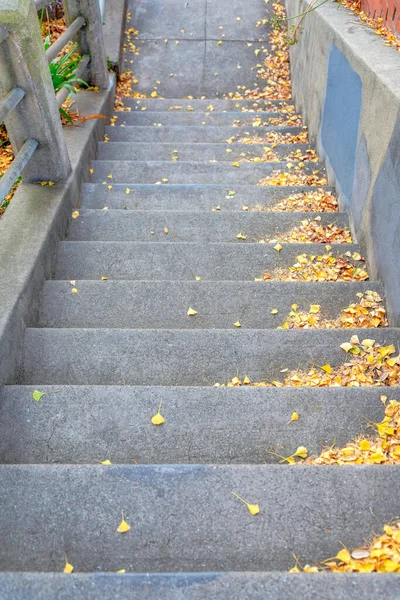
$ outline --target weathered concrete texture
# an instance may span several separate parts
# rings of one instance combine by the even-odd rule
[[[239,161],[256,157],[264,157],[267,148],[271,148],[266,144],[253,144],[249,145],[239,144],[231,144],[228,148],[226,143],[165,143],[161,144],[125,142],[104,142],[98,144],[97,160],[139,161],[158,160],[172,161],[173,156],[177,161],[223,161],[228,162]],[[273,151],[281,160],[285,160],[290,153],[294,151],[306,152],[310,144],[294,144],[289,147],[286,143],[274,146]]]
[[[159,186],[148,184],[134,184],[129,186],[130,192],[126,194],[127,185],[114,184],[111,191],[107,186],[100,184],[83,184],[81,206],[85,208],[105,208],[143,210],[202,210],[209,211],[219,205],[222,211],[232,210],[241,211],[243,205],[251,207],[259,205],[263,207],[273,206],[283,199],[294,194],[307,192],[311,193],[320,189],[333,192],[332,188],[324,186],[319,187],[291,186],[267,186],[235,185],[231,186],[215,185],[189,185],[185,184],[175,185],[166,184]],[[229,196],[229,191],[235,191],[234,195]]]
[[[352,335],[358,335],[360,340],[365,339],[366,329],[337,329],[228,331],[214,330],[163,330],[77,329],[30,329],[26,330],[23,360],[19,382],[34,385],[51,385],[55,383],[73,385],[127,385],[198,386],[225,383],[236,376],[242,379],[247,375],[252,381],[273,380],[283,380],[282,369],[308,369],[310,364],[330,364],[334,367],[345,362],[346,354],[339,346],[348,341]],[[377,343],[400,345],[400,332],[396,329],[375,329],[373,335]]]
[[[277,110],[293,105],[293,101],[248,99],[247,100],[231,98],[221,99],[190,99],[184,99],[180,97],[173,99],[151,98],[139,98],[135,99],[127,98],[123,98],[123,103],[126,108],[135,111],[147,110],[156,111],[182,111],[209,112],[212,106],[214,110],[223,111],[241,111],[245,112],[250,111],[260,112]]]
[[[246,184],[255,185],[262,179],[274,172],[286,171],[286,162],[270,163],[241,163],[237,166],[230,163],[215,163],[195,161],[188,162],[180,161],[175,162],[157,161],[126,161],[122,162],[110,161],[93,161],[92,165],[94,172],[90,178],[90,182],[101,182],[108,185],[115,183],[149,183],[154,184],[158,183],[183,184]],[[321,164],[307,162],[302,170],[303,174],[308,175],[312,174],[318,168],[323,176],[325,168]]]
[[[225,214],[221,211],[206,213],[198,211],[157,211],[153,213],[148,211],[112,210],[106,211],[87,209],[80,211],[80,216],[71,223],[68,239],[72,241],[83,241],[87,240],[100,241],[167,242],[240,242],[236,237],[240,232],[246,236],[246,243],[270,240],[301,225],[302,220],[319,218],[318,224],[324,226],[335,225],[339,227],[348,227],[348,217],[343,213],[273,213],[250,211],[232,212]]]
[[[32,399],[32,387],[9,386],[0,391],[0,459],[2,463],[92,463],[96,460],[110,459],[113,463],[129,463],[133,457],[139,464],[218,463],[272,463],[280,460],[265,451],[273,451],[288,457],[301,445],[305,445],[310,454],[319,453],[322,448],[334,444],[344,446],[357,435],[369,435],[369,422],[380,422],[384,415],[384,407],[379,398],[381,390],[374,388],[355,389],[349,388],[303,389],[242,388],[132,387],[42,386],[40,390],[49,393],[37,403]],[[154,427],[150,420],[157,411],[161,399],[165,425],[161,428]],[[293,410],[301,414],[301,419],[293,426],[288,425]],[[400,398],[400,388],[391,388],[390,398]]]
[[[372,282],[362,282],[347,283],[343,282],[325,283],[291,282],[218,282],[196,281],[187,282],[109,281],[77,281],[79,295],[72,294],[70,282],[58,281],[47,281],[44,286],[38,325],[42,327],[100,328],[201,329],[234,329],[234,323],[239,321],[242,328],[262,329],[269,328],[275,329],[284,322],[294,303],[298,304],[300,310],[309,310],[310,303],[321,305],[321,319],[335,319],[345,307],[358,300],[357,293],[372,289],[382,294],[381,286]],[[195,319],[187,319],[187,305],[196,307],[198,314]],[[278,316],[270,313],[273,308],[279,308]]]
[[[353,217],[356,234],[364,249],[373,275],[382,279],[387,292],[389,318],[393,326],[400,323],[400,297],[398,283],[400,279],[400,267],[398,259],[397,234],[400,217],[398,208],[399,182],[398,170],[399,152],[400,58],[394,49],[387,47],[373,30],[365,27],[357,17],[345,10],[338,10],[334,3],[328,2],[308,15],[303,24],[303,32],[298,43],[291,47],[291,61],[293,81],[293,91],[297,108],[301,110],[309,127],[311,140],[316,141],[322,156],[325,156],[331,181],[337,184],[342,203],[348,207]],[[292,0],[286,3],[289,17],[301,13],[310,5],[310,0]],[[352,115],[351,136],[346,122],[348,115]],[[327,143],[327,134],[335,136],[335,145]],[[346,164],[342,163],[340,157],[347,157]],[[352,81],[359,83],[355,86],[348,83]],[[332,85],[336,78],[338,85]],[[331,117],[326,120],[327,112]]]
[[[1,358],[0,383],[13,379],[20,355],[25,321],[32,319],[37,312],[39,291],[44,277],[50,275],[59,239],[65,232],[73,204],[77,202],[81,182],[87,177],[90,161],[94,154],[96,143],[102,136],[104,131],[104,120],[90,120],[78,128],[65,128],[64,133],[72,162],[73,170],[68,182],[50,187],[28,184],[20,185],[16,192],[13,201],[0,221],[0,262],[1,266],[0,285],[1,292],[0,335]],[[97,93],[81,91],[76,97],[76,106],[82,115],[97,113],[110,114],[114,91],[114,78],[111,76],[109,91]]]
[[[212,598],[218,600],[258,600],[283,597],[287,600],[313,600],[317,597],[327,600],[375,600],[381,598],[399,599],[398,574],[341,574],[323,573],[317,574],[297,573],[295,577],[288,573],[266,573],[262,572],[224,573],[215,573],[147,574],[126,574],[122,576],[115,574],[74,574],[66,578],[63,574],[4,573],[0,574],[0,600],[35,600],[39,597],[43,600],[68,600],[79,597],[88,600],[107,600],[111,597],[115,600],[157,600],[161,597],[166,600],[184,599],[189,597],[193,600],[203,600]]]
[[[341,541],[351,548],[361,546],[373,531],[381,531],[382,524],[391,520],[399,506],[393,502],[393,490],[400,485],[400,471],[394,466],[351,466],[341,469],[336,467],[274,466],[73,466],[1,466],[1,498],[0,529],[3,542],[0,548],[0,570],[59,571],[64,567],[64,551],[77,572],[131,570],[142,572],[245,570],[286,570],[293,565],[293,551],[302,564],[322,559],[339,551]],[[260,504],[260,514],[253,518],[245,506],[231,494],[233,490],[248,501]],[[132,529],[123,536],[116,531],[121,519],[121,508]]]
[[[103,18],[103,37],[106,56],[112,65],[116,67],[119,73],[124,72],[123,55],[124,34],[126,26],[127,0],[112,0],[112,2],[108,1],[105,2],[105,10]]]
[[[62,242],[59,246],[55,275],[55,279],[101,279],[101,275],[114,279],[167,280],[193,280],[195,274],[206,280],[251,280],[277,268],[292,266],[297,260],[297,256],[302,253],[318,255],[325,246],[318,244],[285,244],[282,251],[277,252],[271,244],[248,243],[237,239],[235,243],[188,243],[172,244],[168,243],[100,242]],[[333,256],[343,255],[343,245],[332,245]],[[360,250],[358,245],[345,245],[345,250],[354,253]],[[356,262],[359,267],[365,263]]]
[[[246,113],[230,111],[228,112],[185,112],[176,111],[172,112],[162,111],[145,111],[125,112],[118,111],[113,114],[116,126],[126,125],[131,126],[172,126],[176,125],[183,126],[198,126],[202,125],[227,126],[243,126],[252,127],[255,120],[261,117],[263,122],[269,123],[269,119],[281,116],[281,113],[272,111],[263,113],[262,116],[257,113]]]
[[[154,126],[118,127],[106,126],[106,133],[110,141],[147,142],[155,143],[176,142],[187,142],[191,143],[198,142],[226,142],[227,139],[233,138],[237,141],[244,137],[249,137],[253,136],[262,137],[264,134],[266,143],[267,143],[268,134],[274,131],[284,134],[289,133],[296,136],[304,130],[300,127],[288,127],[284,126],[278,127],[271,126],[254,128],[252,127],[246,128],[215,126],[206,126],[193,127],[177,126],[156,127]]]

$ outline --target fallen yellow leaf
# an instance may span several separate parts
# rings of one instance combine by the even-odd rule
[[[251,515],[254,516],[260,513],[259,505],[257,504],[250,504],[243,499],[234,492],[232,492],[233,495],[246,505]]]
[[[194,316],[198,314],[198,312],[192,308],[190,306],[187,312],[187,315],[190,316]]]
[[[70,574],[71,573],[74,571],[74,566],[68,562],[66,554],[64,552],[65,560],[65,566],[63,572],[66,573]]]
[[[239,321],[238,321],[234,323],[234,327],[235,326],[239,328],[241,327],[241,325]]]
[[[80,215],[79,211],[77,210],[75,211],[73,211],[71,216],[72,216],[73,219],[75,219],[79,217]]]
[[[151,421],[153,425],[157,426],[161,425],[165,422],[165,418],[162,416],[160,411],[161,411],[162,400],[161,399],[158,411],[152,418]]]
[[[124,518],[124,513],[122,509],[121,511],[122,515],[122,519],[120,524],[117,529],[117,533],[118,532],[122,534],[128,532],[131,528],[131,526],[126,522]]]
[[[291,416],[291,418],[289,422],[288,423],[292,422],[293,421],[299,420],[299,416],[297,412],[293,412]]]
[[[274,248],[277,252],[280,252],[281,251],[283,247],[282,245],[278,243],[278,244],[275,245]]]

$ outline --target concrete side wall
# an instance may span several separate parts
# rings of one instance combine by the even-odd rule
[[[400,55],[395,49],[385,46],[381,38],[363,26],[355,15],[333,2],[329,2],[305,17],[298,44],[291,46],[291,65],[294,97],[297,109],[301,111],[309,128],[310,140],[317,145],[322,158],[326,160],[330,182],[337,187],[341,208],[349,211],[355,236],[362,247],[368,261],[371,278],[380,278],[384,284],[390,325],[400,325],[400,64]],[[310,0],[287,0],[288,17],[302,13],[310,5]]]

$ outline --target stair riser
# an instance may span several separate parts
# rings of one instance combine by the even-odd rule
[[[219,204],[222,210],[242,210],[242,205],[254,206],[258,205],[271,206],[293,194],[312,192],[321,189],[333,192],[333,188],[325,187],[306,187],[294,186],[290,187],[268,186],[246,186],[236,184],[232,186],[216,185],[168,185],[156,186],[148,184],[134,184],[129,186],[130,194],[126,193],[127,185],[114,184],[111,191],[103,184],[83,184],[81,206],[87,208],[103,208],[107,206],[111,208],[146,210],[210,210]],[[235,195],[226,197],[231,189],[235,191]]]
[[[103,571],[114,572],[125,567],[126,571],[149,572],[237,570],[265,571],[286,570],[294,565],[294,552],[302,564],[311,563],[337,553],[341,548],[340,541],[350,548],[361,547],[374,531],[381,531],[382,524],[390,521],[394,515],[393,492],[400,485],[400,471],[395,467],[295,467],[262,466],[188,467],[182,466],[158,467],[104,467],[100,466],[33,467],[0,467],[2,484],[1,495],[0,531],[3,542],[0,549],[1,570],[61,571],[65,565],[64,551],[77,572]],[[233,491],[249,502],[260,504],[260,514],[253,518],[242,503],[232,495]],[[121,519],[121,508],[132,530],[122,535],[116,531]]]
[[[173,157],[177,157],[177,161],[208,161],[213,160],[230,162],[257,157],[262,157],[266,152],[265,148],[271,148],[266,144],[254,144],[248,145],[219,143],[204,144],[200,143],[192,144],[172,144],[168,143],[155,145],[143,143],[111,142],[101,142],[98,146],[97,160],[124,161],[134,161],[163,160],[171,162]],[[289,154],[298,150],[303,154],[310,148],[309,144],[281,144],[273,148],[273,152],[282,160],[286,160]]]
[[[361,340],[371,333],[363,329],[264,331],[157,330],[67,329],[28,329],[25,337],[24,356],[19,383],[37,385],[67,384],[72,385],[122,385],[209,386],[215,383],[226,383],[236,376],[242,379],[247,376],[253,381],[283,381],[282,369],[308,369],[310,364],[339,366],[345,362],[346,354],[339,346],[348,341],[352,335],[358,335]],[[400,340],[400,332],[395,329],[374,329],[372,338],[385,345],[392,343],[397,347]]]
[[[189,112],[196,111],[209,112],[212,106],[215,111],[234,110],[243,111],[256,111],[267,112],[271,110],[285,110],[286,107],[293,106],[293,102],[289,100],[284,101],[280,100],[265,100],[214,99],[210,100],[206,99],[161,99],[157,98],[153,99],[140,98],[140,99],[123,98],[124,107],[129,107],[132,111],[137,110],[141,111],[144,106],[149,111],[163,111],[176,112],[187,111],[189,106]]]
[[[32,399],[32,387],[11,386],[0,393],[0,462],[13,464],[76,463],[93,464],[93,461],[109,459],[114,463],[130,463],[133,457],[139,464],[217,464],[257,464],[278,462],[278,458],[270,455],[265,451],[272,451],[288,457],[301,445],[306,446],[310,454],[316,454],[333,443],[342,447],[356,436],[368,432],[368,421],[380,422],[385,414],[378,390],[372,388],[353,390],[345,389],[300,390],[245,388],[194,388],[66,387],[40,387],[43,392],[59,389],[58,393],[45,395],[37,405]],[[161,399],[165,425],[161,428],[154,427],[150,420],[157,411]],[[300,421],[287,425],[294,410],[300,414]],[[391,389],[391,397],[400,397],[400,389]]]
[[[288,119],[288,115],[283,115],[279,112],[266,112],[261,115],[256,113],[228,112],[211,112],[203,113],[176,111],[177,112],[144,112],[115,112],[113,115],[115,127],[123,126],[161,126],[202,126],[210,126],[241,127],[243,126],[255,128],[259,126],[253,125],[254,121],[260,119],[265,126],[275,125],[268,120],[281,118]]]
[[[241,242],[256,242],[273,239],[299,226],[304,219],[310,220],[316,217],[316,213],[282,213],[260,213],[247,211],[225,214],[220,210],[208,213],[198,212],[189,213],[168,211],[155,213],[131,211],[121,211],[83,210],[77,219],[72,220],[68,238],[71,241],[89,240],[94,241],[170,242],[239,242],[236,237],[240,233],[246,234],[247,239]],[[347,216],[343,213],[327,213],[321,215],[320,225],[336,225],[340,227],[349,227]],[[168,232],[163,231],[167,228]]]
[[[267,144],[268,135],[272,132],[278,132],[284,134],[298,135],[305,130],[300,127],[264,127],[250,128],[201,126],[199,127],[156,127],[152,126],[148,127],[116,127],[108,126],[106,129],[106,134],[110,141],[125,141],[155,143],[176,142],[174,143],[215,142],[224,142],[233,136],[237,140],[243,137],[264,136]]]
[[[72,294],[70,282],[50,281],[45,284],[41,301],[40,327],[82,328],[179,329],[234,329],[234,323],[239,321],[243,329],[275,329],[284,322],[294,303],[298,304],[300,310],[309,310],[311,303],[321,305],[321,320],[337,318],[344,308],[358,300],[357,293],[372,289],[383,295],[381,287],[371,282],[359,283],[349,283],[267,282],[263,284],[259,282],[152,282],[104,281],[94,282],[76,281],[79,295]],[[196,319],[187,319],[187,305],[195,307],[198,312]],[[274,307],[280,309],[277,315],[270,314]]]
[[[162,161],[136,162],[94,161],[92,166],[94,171],[90,179],[91,183],[101,182],[108,186],[115,183],[184,184],[228,184],[232,186],[239,184],[246,184],[255,185],[262,179],[276,171],[287,171],[285,163],[239,163],[239,167],[234,166],[230,163],[208,163],[184,162],[168,163]],[[317,170],[322,170],[322,165],[314,163],[307,163],[301,172],[308,175]]]
[[[237,240],[232,244],[137,243],[123,242],[62,242],[59,246],[55,274],[55,279],[90,279],[99,280],[103,276],[109,279],[156,280],[180,280],[193,281],[196,274],[205,280],[250,281],[262,276],[266,272],[270,273],[279,268],[292,266],[297,260],[298,254],[318,255],[323,253],[325,247],[320,244],[286,244],[281,252],[276,251],[271,244],[253,244]],[[332,245],[332,251],[335,256],[342,256],[344,251],[359,252],[358,245]],[[364,266],[364,263],[356,262],[356,266]]]

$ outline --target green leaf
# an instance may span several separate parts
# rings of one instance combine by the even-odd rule
[[[39,402],[44,395],[46,395],[46,392],[42,392],[37,390],[34,390],[32,394],[32,398],[37,402]]]

